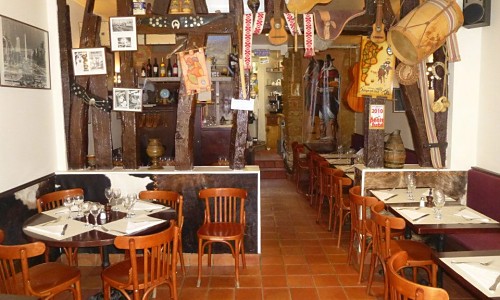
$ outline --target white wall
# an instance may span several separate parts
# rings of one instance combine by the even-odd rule
[[[10,189],[54,172],[58,169],[66,169],[63,114],[62,103],[59,46],[57,22],[57,9],[56,0],[18,0],[15,5],[0,4],[0,14],[45,30],[49,32],[49,41],[51,89],[35,89],[0,87],[0,99],[1,103],[0,118],[0,139],[2,143],[0,150],[0,192]]]

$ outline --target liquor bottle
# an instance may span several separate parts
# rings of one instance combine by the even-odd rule
[[[153,70],[153,77],[159,77],[159,66],[157,62],[157,58],[154,59]]]
[[[163,57],[161,58],[160,69],[160,77],[165,77],[166,75],[166,68]]]
[[[149,77],[153,77],[153,73],[152,66],[149,58],[148,61],[148,62],[146,66],[146,76]]]
[[[144,63],[142,65],[140,76],[142,77],[146,77],[147,75],[146,71],[146,67]]]
[[[177,61],[174,61],[172,69],[172,75],[173,77],[177,77],[179,76],[178,72],[178,68]]]
[[[173,74],[172,73],[173,70],[172,69],[171,61],[169,57],[168,61],[167,70],[167,77],[172,77]]]

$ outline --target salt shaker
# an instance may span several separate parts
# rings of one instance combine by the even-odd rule
[[[420,198],[419,206],[421,207],[425,207],[426,206],[425,199],[423,196]]]

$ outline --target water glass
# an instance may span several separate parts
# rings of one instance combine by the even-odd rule
[[[66,196],[64,199],[63,205],[68,208],[68,215],[67,219],[71,219],[71,208],[74,204],[74,197],[70,196]]]
[[[435,218],[437,219],[441,219],[442,217],[442,215],[441,211],[445,204],[445,202],[446,198],[444,192],[440,189],[434,189],[434,195],[433,199],[435,210]]]
[[[74,196],[74,206],[75,204],[78,208],[78,210],[77,217],[80,218],[84,216],[84,214],[83,216],[81,205],[83,204],[84,200],[84,196],[82,195],[78,195]]]
[[[82,211],[86,221],[85,226],[87,227],[92,225],[89,223],[90,207],[91,202],[87,201],[82,203],[81,208]]]
[[[113,205],[112,206],[112,211],[117,211],[118,209],[118,205],[120,205],[121,197],[121,190],[118,188],[112,188],[112,196],[113,202],[109,204]]]
[[[414,174],[415,173],[410,172],[405,175],[405,180],[407,187],[407,189],[408,199],[412,201],[414,200],[414,196],[413,193],[416,187],[416,180]]]
[[[127,214],[126,218],[130,218],[134,215],[135,215],[131,210],[137,200],[137,194],[135,194],[131,193],[133,194],[128,194],[123,200],[122,202],[124,207],[127,212]]]
[[[105,198],[109,201],[107,202],[111,204],[111,202],[114,197],[113,198],[114,194],[112,188],[105,188],[104,193]]]
[[[99,227],[98,223],[98,219],[103,207],[100,203],[94,202],[93,201],[90,205],[90,213],[93,215],[94,219],[94,223],[95,221],[93,228],[97,228]]]

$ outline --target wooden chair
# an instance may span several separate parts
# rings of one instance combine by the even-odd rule
[[[73,197],[79,195],[84,195],[84,190],[80,188],[70,189],[57,191],[45,194],[39,197],[36,202],[38,213],[49,210],[57,208],[63,206],[64,198],[68,196]],[[77,254],[79,249],[75,247],[64,247],[63,250],[67,257],[69,266],[78,265],[78,259]],[[45,259],[47,263],[49,260],[49,249],[47,246],[47,250],[45,254]]]
[[[370,207],[380,202],[376,197],[361,196],[361,186],[355,186],[349,189],[349,193],[351,218],[350,240],[347,261],[349,265],[355,251],[354,246],[357,239],[360,248],[359,271],[358,283],[360,283],[363,275],[365,259],[366,254],[372,247],[372,221],[367,217]]]
[[[142,236],[117,236],[113,244],[119,249],[123,249],[127,250],[129,254],[129,258],[115,264],[103,270],[101,274],[103,284],[104,300],[110,300],[111,288],[117,289],[125,296],[129,299],[139,300],[140,299],[150,299],[156,288],[161,285],[166,284],[170,287],[170,299],[177,299],[177,279],[176,275],[177,255],[179,228],[175,225],[176,221],[172,220],[168,229],[154,234]],[[132,298],[128,297],[127,291],[132,291]]]
[[[0,243],[2,243],[4,239],[5,236],[3,230],[0,229]]]
[[[319,223],[321,219],[323,204],[325,197],[328,201],[329,208],[328,219],[328,231],[332,231],[332,218],[334,214],[335,193],[334,192],[334,176],[342,176],[345,174],[342,170],[329,167],[329,163],[326,161],[321,163],[320,164],[320,191],[318,207],[317,218],[317,223]]]
[[[197,232],[198,240],[198,276],[197,287],[201,286],[202,257],[205,248],[208,244],[208,266],[211,266],[212,243],[223,243],[228,245],[235,260],[235,285],[239,288],[239,255],[241,254],[242,258],[243,268],[246,268],[246,264],[244,248],[245,216],[245,201],[247,197],[247,191],[243,189],[233,188],[208,188],[200,191],[199,196],[200,200],[204,201],[205,209],[204,218],[204,222]],[[234,246],[230,243],[234,241]]]
[[[185,275],[185,264],[183,255],[182,238],[182,231],[184,219],[183,212],[183,196],[178,193],[173,191],[159,190],[153,191],[141,191],[139,194],[139,199],[151,199],[161,203],[172,208],[176,210],[177,214],[177,225],[179,228],[179,237],[178,250],[179,258],[181,266],[182,274]]]
[[[70,291],[74,299],[81,300],[80,272],[78,268],[65,265],[60,263],[50,262],[40,264],[29,267],[28,259],[34,257],[42,255],[46,251],[44,243],[40,242],[36,242],[20,245],[0,245],[0,294],[24,295],[33,296],[43,299],[51,299],[56,295],[65,291]]]
[[[390,257],[387,263],[389,282],[389,292],[391,300],[411,299],[420,300],[448,300],[449,296],[446,290],[439,288],[431,287],[418,284],[405,278],[403,269],[412,267],[411,261],[408,260],[408,253],[405,251],[400,251]]]
[[[308,172],[309,170],[308,160],[306,156],[305,150],[305,146],[296,142],[295,140],[292,144],[293,163],[292,168],[293,166],[293,172],[292,172],[296,187],[296,190],[298,193],[305,194],[303,190],[300,188],[300,184],[303,174]]]
[[[310,174],[309,185],[309,193],[310,205],[314,207],[314,204],[318,202],[317,199],[319,198],[320,188],[320,164],[326,160],[316,152],[310,152],[309,163]]]
[[[370,293],[375,268],[379,262],[383,268],[385,280],[384,299],[388,299],[388,282],[388,274],[386,265],[387,261],[391,256],[400,251],[406,251],[408,254],[408,260],[412,265],[414,280],[416,282],[417,271],[418,267],[424,269],[427,273],[432,286],[436,286],[437,280],[437,266],[433,261],[431,257],[432,249],[428,246],[421,242],[410,240],[394,240],[392,230],[403,230],[406,225],[404,219],[388,215],[383,213],[385,205],[381,200],[371,208],[371,218],[373,221],[373,248],[370,265],[370,269],[367,287],[367,292]]]
[[[334,232],[338,223],[338,236],[337,247],[340,247],[341,236],[343,227],[346,221],[350,214],[350,207],[349,198],[348,194],[343,194],[344,187],[348,187],[352,185],[352,181],[350,178],[342,176],[335,176],[334,174],[333,181],[334,196],[335,198],[334,207],[335,215],[333,229]]]

